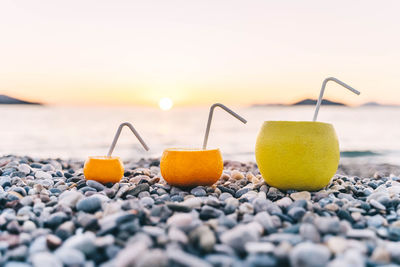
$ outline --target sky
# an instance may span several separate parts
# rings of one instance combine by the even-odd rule
[[[157,0],[136,1],[130,0],[71,0],[65,1],[43,0],[1,0],[0,5],[0,93],[31,100],[57,105],[155,105],[163,97],[170,97],[176,105],[208,105],[216,101],[228,104],[246,105],[258,103],[290,103],[306,97],[317,98],[324,77],[334,76],[362,92],[358,97],[337,85],[329,83],[325,98],[346,102],[354,106],[371,100],[389,104],[400,104],[400,15],[400,1],[338,0],[333,1],[307,0],[303,1],[233,0]]]

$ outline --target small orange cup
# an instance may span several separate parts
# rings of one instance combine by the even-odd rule
[[[197,149],[181,149],[171,148],[164,150],[160,163],[160,168],[163,178],[171,185],[179,187],[193,187],[201,185],[206,186],[214,184],[221,177],[223,170],[223,161],[221,153],[219,149],[207,149],[203,150]]]
[[[95,180],[102,183],[115,183],[119,182],[124,175],[124,169],[123,164],[119,157],[95,156],[91,157],[88,157],[84,165],[84,175],[87,180]]]

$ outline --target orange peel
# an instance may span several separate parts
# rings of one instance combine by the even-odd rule
[[[203,150],[191,149],[179,149],[171,148],[169,149],[165,149],[161,158],[160,164],[160,168],[162,176],[170,185],[181,187],[209,186],[218,181],[222,174],[223,170],[223,161],[221,153],[219,149],[207,149]]]
[[[84,175],[87,180],[94,180],[104,184],[105,183],[115,183],[119,182],[124,175],[124,169],[123,164],[119,157],[96,156],[92,156],[87,159],[84,165],[84,170],[83,168]]]

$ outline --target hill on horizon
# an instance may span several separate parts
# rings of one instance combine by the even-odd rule
[[[313,99],[306,99],[299,101],[295,103],[291,104],[291,106],[306,105],[315,105],[317,104],[317,100]],[[326,99],[323,99],[321,104],[324,105],[342,106],[347,106],[346,104],[338,102],[331,101]]]
[[[40,103],[36,102],[32,102],[19,99],[15,98],[5,95],[1,94],[0,97],[0,104],[4,104],[8,105],[12,104],[33,105],[43,105]]]

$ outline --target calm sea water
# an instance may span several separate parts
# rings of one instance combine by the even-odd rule
[[[175,108],[167,112],[152,108],[134,107],[100,107],[0,106],[0,123],[2,128],[0,132],[0,150],[3,155],[9,154],[26,155],[37,157],[53,157],[83,159],[90,155],[106,155],[118,125],[125,121],[132,122],[152,150],[146,153],[128,129],[124,129],[113,155],[121,156],[124,160],[137,159],[144,157],[159,157],[165,147],[201,148],[208,115],[208,108]],[[400,108],[384,107],[363,107],[355,108],[322,106],[318,120],[334,124],[339,137],[342,154],[342,162],[353,162],[362,163],[367,162],[400,164]],[[259,129],[264,120],[312,120],[314,107],[305,107],[231,107],[248,120],[246,126],[220,109],[215,111],[208,147],[217,147],[221,149],[225,159],[245,161],[254,161],[254,146]]]

